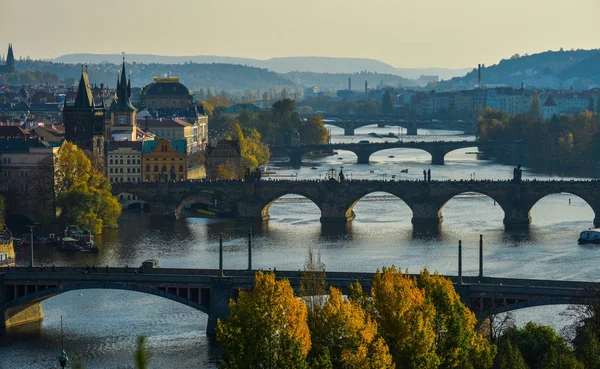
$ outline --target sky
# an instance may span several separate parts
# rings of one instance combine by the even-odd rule
[[[5,54],[5,45],[12,42],[17,57],[51,58],[70,53],[114,53],[174,55],[215,55],[268,59],[273,57],[304,56],[354,57],[377,59],[397,67],[431,67],[464,68],[481,63],[491,65],[514,54],[534,53],[548,50],[600,48],[600,0],[302,0],[4,0],[0,0],[0,53]]]

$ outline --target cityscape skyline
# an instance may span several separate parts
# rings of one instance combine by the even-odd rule
[[[29,24],[47,24],[50,18],[53,32],[41,32],[39,27],[22,27],[22,17],[7,17],[0,26],[0,45],[14,43],[17,58],[49,59],[72,53],[120,53],[182,56],[207,55],[254,58],[264,60],[277,57],[310,56],[375,59],[399,68],[464,68],[480,62],[491,65],[514,54],[532,54],[548,50],[593,49],[599,47],[600,24],[594,20],[594,15],[600,13],[600,3],[593,0],[580,0],[577,7],[569,6],[565,0],[533,0],[523,4],[516,0],[508,0],[500,6],[480,4],[472,0],[458,0],[451,3],[436,0],[425,3],[391,3],[385,0],[377,0],[367,8],[355,0],[345,2],[308,0],[301,3],[280,4],[272,0],[257,0],[250,5],[239,0],[194,2],[186,0],[176,0],[171,4],[172,15],[157,1],[132,0],[122,3],[116,0],[106,0],[103,7],[96,7],[91,18],[79,16],[77,12],[81,5],[77,0],[44,1],[45,12],[31,11],[31,4],[39,1],[19,2],[11,0],[0,4],[2,14],[28,14]],[[164,28],[164,21],[171,22],[174,27]]]

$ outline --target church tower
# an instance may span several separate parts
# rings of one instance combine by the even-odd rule
[[[9,44],[8,52],[6,60],[6,65],[10,72],[11,73],[15,71],[15,62],[14,55],[12,47],[12,44]]]
[[[117,79],[116,100],[111,107],[111,140],[118,141],[135,141],[137,137],[136,109],[132,104],[130,98],[131,93],[130,80],[128,81],[126,76],[125,60],[123,56],[123,63],[120,78]]]
[[[96,104],[94,100],[87,71],[83,72],[83,67],[78,87],[77,96],[73,105],[68,105],[66,101],[63,111],[63,120],[65,128],[65,139],[73,143],[86,152],[94,163],[103,163],[104,155],[104,132],[105,110],[104,103]]]

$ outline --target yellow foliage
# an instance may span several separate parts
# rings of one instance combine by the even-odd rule
[[[274,273],[264,273],[259,271],[255,274],[254,287],[251,291],[240,291],[237,301],[231,300],[229,306],[230,314],[225,323],[219,319],[216,332],[218,341],[221,345],[223,350],[221,368],[305,368],[305,360],[311,346],[310,334],[307,323],[307,309],[305,304],[295,296],[292,288],[288,280],[276,281]]]

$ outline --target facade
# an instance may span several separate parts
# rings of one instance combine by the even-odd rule
[[[229,165],[235,168],[241,168],[241,149],[238,140],[219,140],[215,146],[209,146],[206,151],[206,177],[209,179],[216,179],[217,177],[218,167],[222,165]]]
[[[6,63],[4,66],[0,66],[0,74],[9,74],[14,72],[15,70],[15,60],[12,45],[13,44],[9,44],[8,49],[8,51],[6,59]]]
[[[137,127],[136,114],[137,110],[132,104],[130,99],[131,93],[130,79],[129,82],[126,77],[125,60],[123,61],[120,79],[118,78],[117,83],[116,98],[110,106],[111,118],[110,128],[107,134],[111,141],[136,141],[137,137]]]
[[[26,216],[32,221],[40,221],[44,210],[43,201],[54,197],[54,183],[52,177],[52,169],[53,161],[60,149],[36,138],[16,138],[0,138],[0,193],[6,200],[7,214],[20,214]]]
[[[558,116],[560,113],[558,105],[557,105],[552,96],[553,95],[548,95],[545,102],[544,103],[541,108],[542,112],[542,116],[544,120],[547,120],[551,119],[554,115]]]
[[[142,141],[109,141],[107,144],[107,154],[106,173],[107,177],[111,183],[124,182],[142,182]]]
[[[196,126],[182,119],[161,119],[159,120],[149,119],[139,120],[137,125],[144,127],[144,131],[153,133],[158,139],[172,140],[184,140],[186,144],[187,153],[191,152],[193,147],[197,147]]]
[[[104,156],[105,108],[103,103],[97,105],[94,100],[87,72],[82,71],[80,79],[76,98],[73,105],[65,104],[63,110],[63,119],[65,130],[65,139],[73,143],[83,150],[93,159],[102,158],[102,163]]]
[[[187,180],[187,149],[185,140],[174,140],[156,139],[142,142],[142,175],[143,181],[176,180]]]

